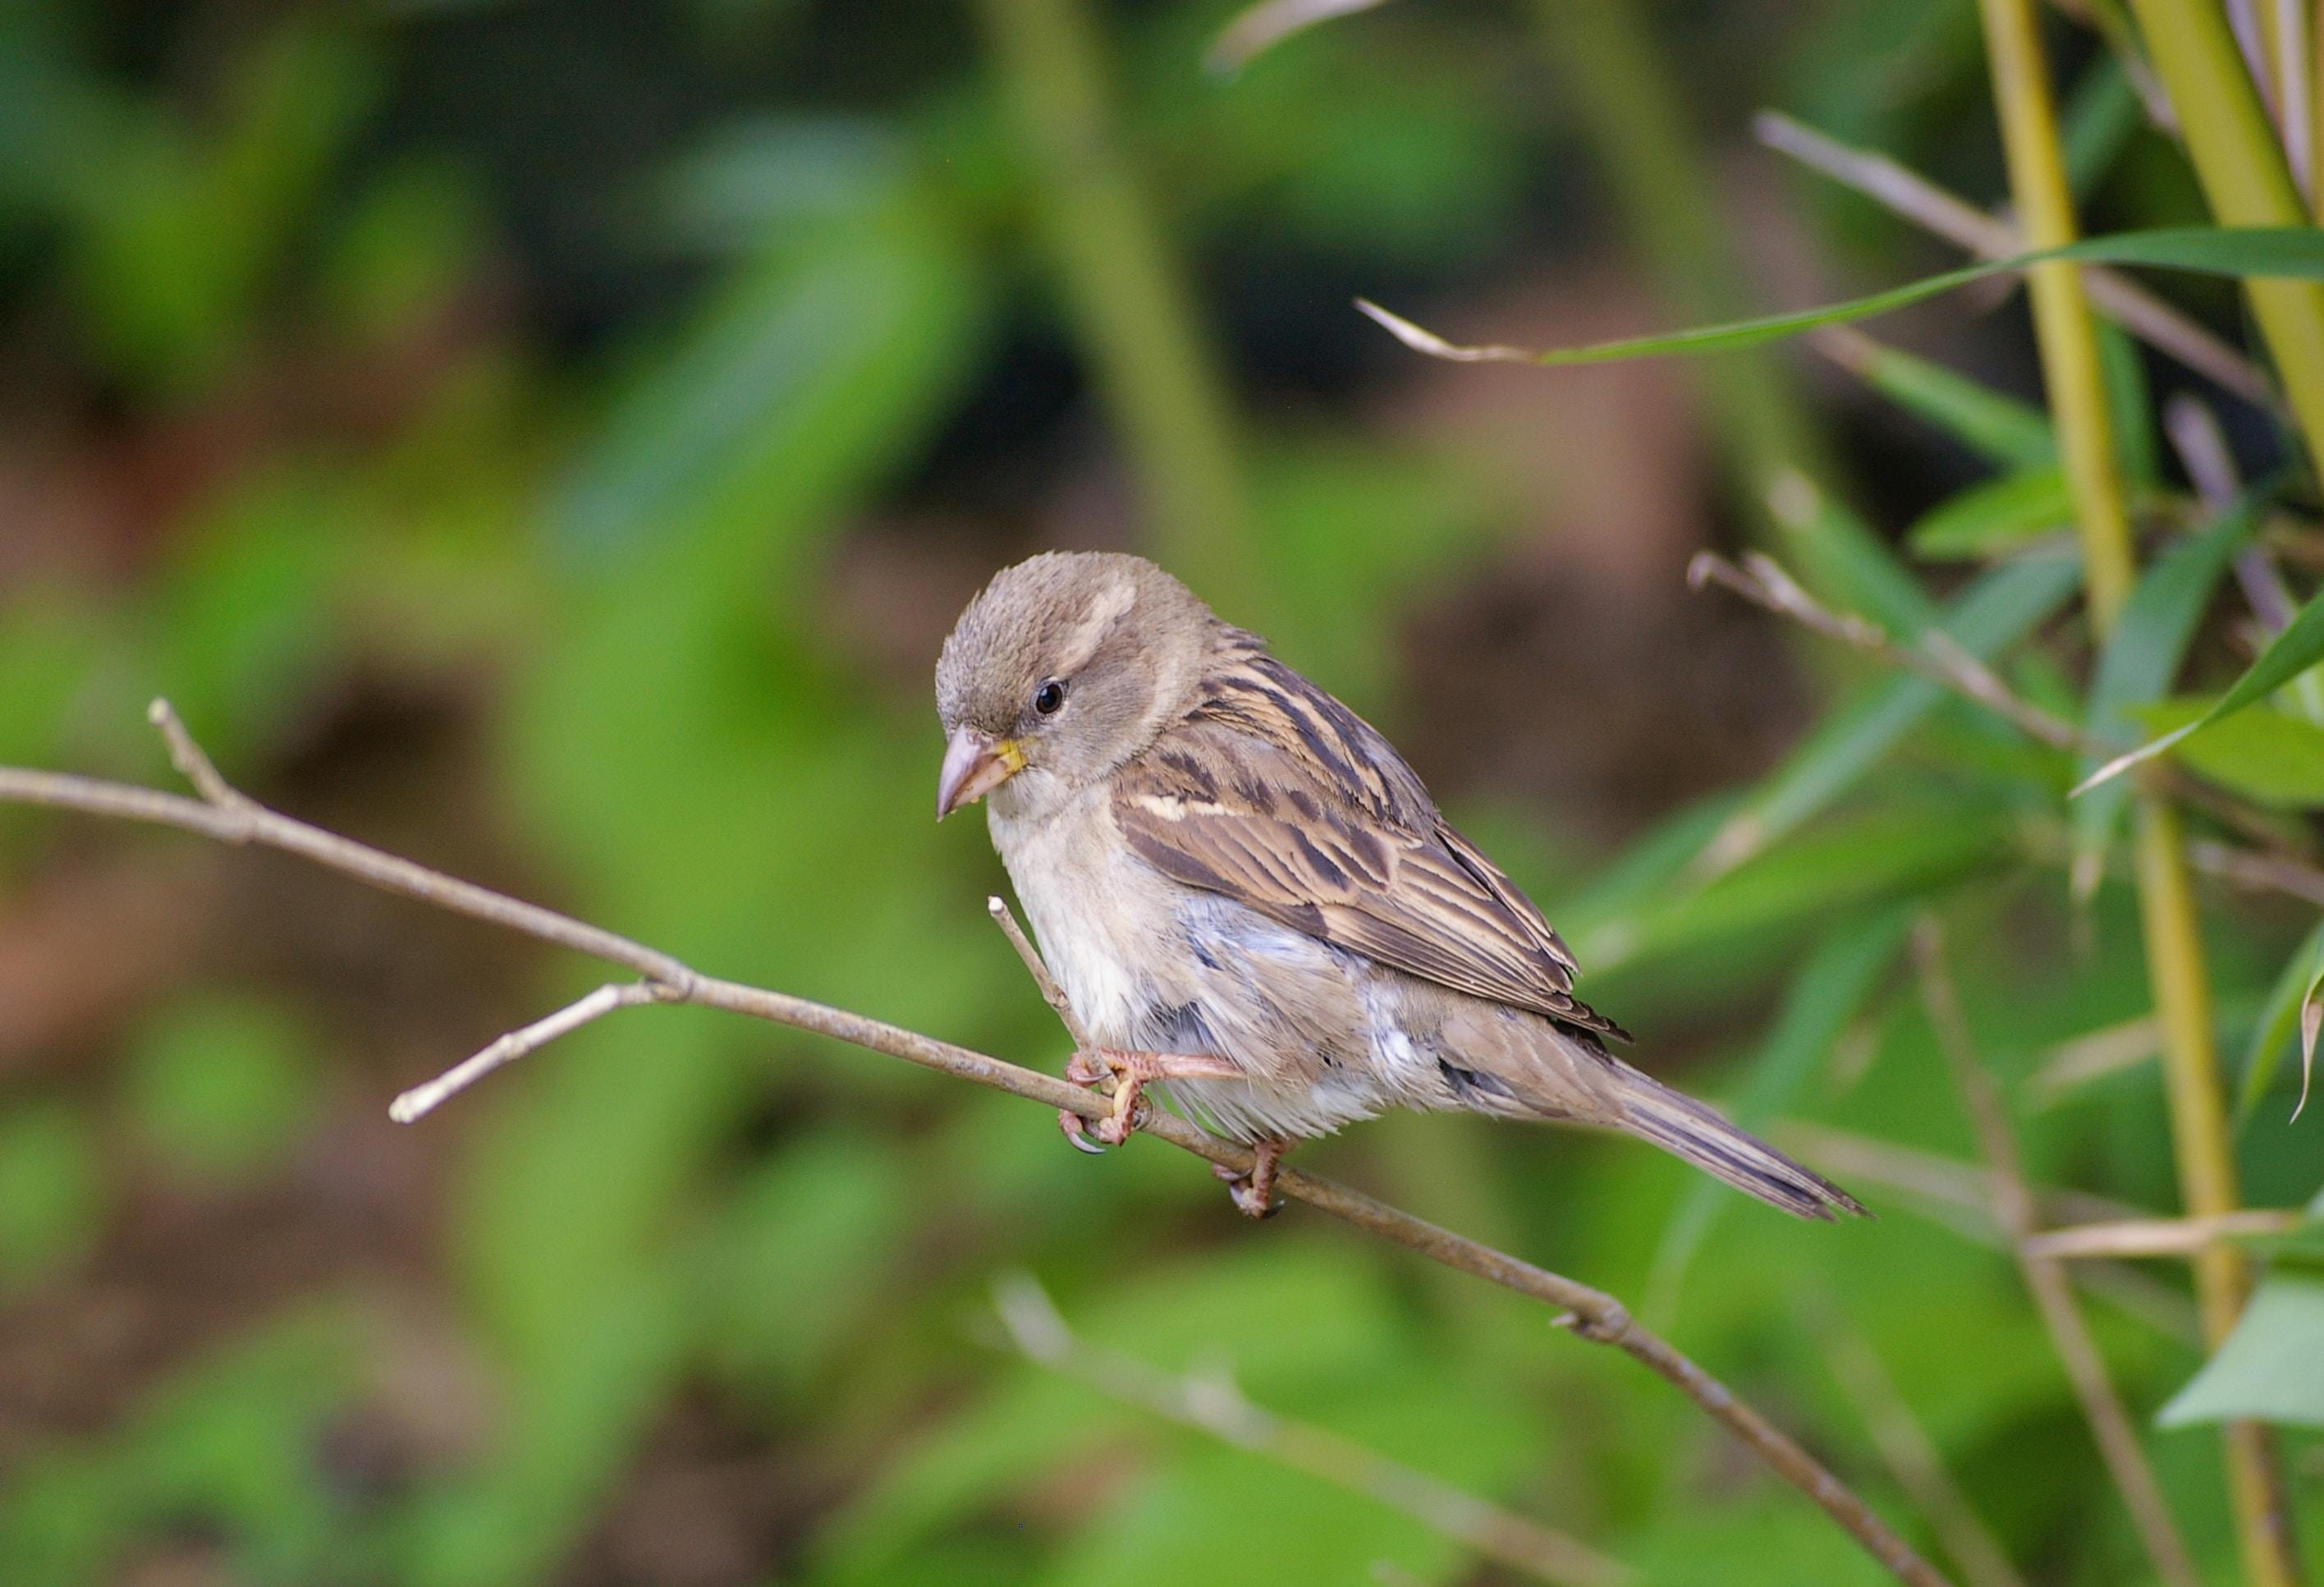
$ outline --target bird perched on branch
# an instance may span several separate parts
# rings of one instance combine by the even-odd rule
[[[984,798],[992,837],[1053,972],[1097,1048],[1075,1054],[1068,1077],[1112,1088],[1113,1109],[1093,1128],[1110,1145],[1127,1139],[1142,1086],[1159,1084],[1204,1128],[1254,1146],[1255,1167],[1232,1184],[1237,1205],[1255,1217],[1268,1213],[1277,1161],[1286,1146],[1398,1106],[1575,1122],[1636,1134],[1771,1205],[1806,1218],[1864,1211],[1838,1187],[1609,1052],[1628,1033],[1572,995],[1576,962],[1529,899],[1442,817],[1419,779],[1379,734],[1148,561],[1119,554],[1047,553],[1004,570],[969,604],[945,644],[936,674],[945,743],[937,816]],[[1077,1114],[1060,1121],[1082,1146]]]

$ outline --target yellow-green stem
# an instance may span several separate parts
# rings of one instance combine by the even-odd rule
[[[2151,58],[2177,114],[2194,168],[2214,217],[2222,226],[2306,226],[2311,222],[2218,0],[2132,0]],[[2324,458],[2324,283],[2255,279],[2246,283],[2246,291],[2312,461]]]
[[[980,13],[1029,180],[1028,196],[1045,231],[1071,318],[1111,406],[1138,480],[1159,556],[1213,601],[1237,611],[1252,611],[1261,596],[1248,560],[1252,513],[1235,438],[1235,420],[1227,385],[1165,234],[1122,147],[1113,121],[1103,42],[1080,0],[981,0]]]
[[[2137,802],[2137,876],[2149,979],[2164,1036],[2163,1062],[2176,1158],[2187,1212],[2198,1215],[2227,1212],[2238,1204],[2236,1176],[2221,1088],[2207,966],[2176,813],[2161,795],[2142,791]],[[2029,283],[2042,365],[2075,509],[2093,625],[2102,634],[2110,630],[2135,579],[2135,562],[2091,318],[2075,266],[2037,266]],[[2039,24],[2031,0],[1979,0],[2015,202],[2030,247],[2047,248],[2071,242],[2077,232]],[[2246,1576],[2260,1587],[2288,1587],[2299,1578],[2282,1487],[2265,1431],[2240,1423],[2226,1430],[2230,1493]],[[2200,1252],[2195,1266],[2207,1336],[2216,1344],[2241,1312],[2250,1280],[2242,1250],[2221,1242]],[[2178,101],[2182,120],[2193,121],[2187,103]],[[2158,58],[2167,47],[2149,33]]]
[[[2089,601],[2098,626],[2109,626],[2135,581],[2135,564],[2096,335],[2077,265],[2052,262],[2027,272],[2040,360],[2074,506]],[[2074,239],[2076,226],[2038,24],[2029,0],[1980,0],[2014,201],[2022,214],[2024,236],[2031,249],[2055,247]]]
[[[2165,798],[2148,792],[2137,800],[2135,856],[2142,919],[2157,1012],[2163,1028],[2163,1069],[2183,1203],[2190,1215],[2232,1212],[2239,1204],[2239,1190],[2218,1067],[2211,997],[2177,811]],[[2223,1429],[2230,1492],[2247,1580],[2265,1587],[2291,1587],[2301,1578],[2272,1435],[2260,1423],[2233,1423]],[[2251,1273],[2242,1248],[2223,1241],[2206,1246],[2194,1258],[2200,1312],[2205,1341],[2215,1349],[2232,1329],[2248,1296]]]

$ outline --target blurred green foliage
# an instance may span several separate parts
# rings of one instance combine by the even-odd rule
[[[32,503],[0,549],[0,761],[154,780],[145,700],[175,700],[229,775],[348,828],[517,886],[722,973],[1028,1060],[1061,1061],[1064,1038],[981,915],[1000,872],[979,834],[930,823],[927,667],[952,609],[1005,558],[1054,539],[1137,544],[1093,365],[1036,223],[1043,195],[971,19],[948,7],[674,5],[15,6],[0,18],[0,290],[21,337],[5,395],[9,499]],[[1360,1497],[1115,1407],[994,1349],[985,1285],[998,1268],[1038,1272],[1078,1329],[1177,1370],[1222,1361],[1259,1405],[1314,1422],[1592,1540],[1648,1582],[1866,1582],[1877,1571],[1660,1383],[1573,1347],[1530,1304],[1425,1270],[1297,1212],[1245,1228],[1200,1170],[1150,1147],[1091,1162],[1013,1103],[881,1058],[688,1009],[624,1014],[529,1060],[411,1135],[381,1117],[397,1086],[584,988],[587,967],[423,934],[417,912],[335,914],[335,883],[218,904],[197,921],[208,946],[73,1006],[83,1010],[0,1067],[0,1381],[65,1384],[0,1444],[0,1582],[78,1587],[184,1557],[223,1563],[216,1580],[445,1587],[537,1582],[1325,1582],[1495,1581],[1452,1544]],[[1860,1332],[1996,1532],[2044,1582],[2135,1579],[2144,1566],[1988,1221],[1911,1187],[1911,1153],[1974,1152],[1897,950],[1922,908],[1952,924],[1959,973],[2041,1179],[2164,1213],[2176,1204],[2159,1080],[2150,1062],[2091,1078],[2037,1108],[2022,1084],[2060,1044],[2149,1011],[2116,835],[2085,826],[2098,892],[2069,901],[2073,758],[1908,677],[1766,680],[1769,695],[1821,689],[1817,719],[1767,758],[1701,793],[1666,770],[1625,809],[1619,844],[1520,775],[1444,789],[1458,815],[1547,906],[1646,1058],[1781,1136],[1804,1123],[1869,1147],[1892,1177],[1837,1171],[1883,1212],[1878,1223],[1794,1227],[1647,1151],[1552,1132],[1433,1118],[1384,1121],[1313,1152],[1333,1171],[1651,1307],[1683,1346],[1936,1548],[1824,1361],[1828,1318]],[[1231,4],[1097,8],[1106,113],[1219,341],[1250,574],[1289,659],[1416,742],[1466,687],[1475,647],[1432,667],[1414,634],[1490,626],[1478,603],[1503,587],[1540,595],[1525,572],[1589,527],[1550,521],[1537,474],[1596,460],[1467,434],[1502,402],[1610,390],[1587,375],[1461,371],[1462,384],[1409,362],[1343,308],[1358,290],[1573,312],[1571,277],[1621,256],[1608,125],[1547,86],[1600,64],[1553,52],[1591,32],[1459,6],[1397,6],[1298,36],[1229,81],[1198,63]],[[1968,353],[1959,369],[1884,349],[1864,368],[1869,400],[1768,364],[1840,463],[1770,543],[1899,634],[1936,623],[2018,687],[2078,718],[2073,561],[2040,538],[2063,520],[2020,324],[1924,309]],[[1715,182],[1763,100],[1988,197],[1999,189],[1970,7],[1642,7],[1629,21],[1692,113],[1667,157]],[[2261,1093],[2242,1136],[2253,1204],[2302,1205],[2317,1194],[2315,1115],[2282,1125],[2311,909],[2209,894],[2207,924],[2232,1049]],[[2202,218],[2171,144],[2140,120],[2110,56],[2074,45],[2076,173],[2098,211],[2127,226]],[[2127,1398],[2150,1414],[2201,1364],[2176,1271],[2113,1269],[2091,1286],[2093,1318]],[[2190,743],[2188,761],[2295,814],[2315,808],[2316,736],[2288,697]],[[1857,200],[1759,192],[1715,223],[1746,240],[1796,210],[1801,243],[1883,281],[1941,261]],[[2196,644],[2206,700],[2248,657],[2195,638],[2229,541],[2185,540],[2200,586],[2159,619],[2145,676],[2108,708],[2153,731],[2195,708],[2172,692]],[[37,923],[112,853],[69,824],[0,819],[5,899]],[[2148,1439],[2199,1557],[2223,1573],[2233,1555],[2213,1439]],[[1534,733],[1609,738],[1655,692],[1591,701],[1547,675]],[[152,1342],[120,1368],[91,1329],[106,1294],[151,1294]],[[197,1232],[198,1251],[257,1243],[280,1277],[231,1263],[174,1277],[166,1252]],[[2294,1260],[2250,1331],[2316,1328]],[[1698,484],[1681,537],[1758,511]],[[2312,1442],[2294,1450],[2295,1491],[2310,1536],[2324,1529]],[[2284,1359],[2206,1368],[2202,1407]],[[1674,323],[1701,281],[1615,309]],[[2149,439],[2136,355],[2116,398]],[[1617,614],[1640,586],[1580,586]],[[1398,410],[1452,406],[1452,424],[1414,425]]]

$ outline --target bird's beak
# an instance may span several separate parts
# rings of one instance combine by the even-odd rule
[[[954,731],[948,742],[940,773],[936,808],[939,821],[963,805],[973,804],[1021,770],[1026,762],[1021,750],[1014,739],[999,739],[964,725]]]

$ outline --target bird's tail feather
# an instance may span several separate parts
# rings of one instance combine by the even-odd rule
[[[1617,1124],[1754,1197],[1796,1216],[1830,1221],[1841,1213],[1868,1217],[1867,1210],[1848,1193],[1729,1122],[1712,1109],[1617,1061],[1621,1081],[1618,1093],[1622,1114]]]

